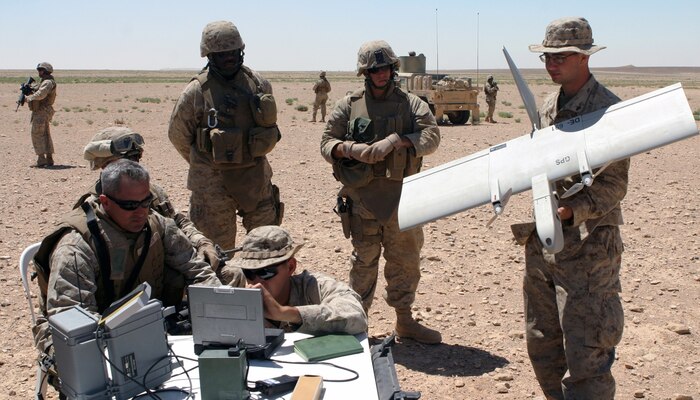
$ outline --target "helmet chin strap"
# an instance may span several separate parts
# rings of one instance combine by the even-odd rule
[[[370,77],[369,75],[365,75],[365,81],[369,84],[371,88],[373,88],[386,91],[391,85],[393,82],[396,75],[395,68],[393,64],[391,65],[390,74],[390,78],[385,85],[380,86],[376,85]]]
[[[208,63],[205,69],[208,67],[213,73],[217,74],[225,79],[230,79],[234,77],[238,72],[243,64],[244,60],[244,51],[240,50],[239,61],[231,68],[223,69],[218,66],[211,57],[208,57]]]

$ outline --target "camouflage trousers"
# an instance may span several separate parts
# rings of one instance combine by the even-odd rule
[[[241,217],[244,228],[248,231],[260,226],[269,225],[279,225],[281,217],[280,212],[279,191],[271,182],[272,172],[266,173],[259,178],[266,181],[258,195],[259,201],[254,210],[248,211],[242,210],[236,197],[227,191],[220,172],[210,168],[198,168],[197,173],[198,179],[189,181],[188,186],[192,192],[190,198],[190,219],[203,234],[224,249],[229,250],[235,247],[237,227],[237,214]]]
[[[488,109],[487,116],[486,118],[491,119],[493,118],[493,115],[495,111],[496,102],[495,100],[489,101],[487,100]]]
[[[54,148],[50,132],[50,123],[54,112],[33,112],[31,118],[31,135],[33,147],[36,155],[50,154],[54,154]]]
[[[312,115],[314,120],[316,120],[317,112],[320,107],[321,110],[321,116],[322,120],[325,120],[326,112],[326,104],[329,96],[325,93],[317,93],[315,99],[313,106],[313,111]]]
[[[398,226],[398,219],[396,212],[389,222],[383,225],[366,209],[356,201],[353,205],[350,222],[353,250],[350,260],[351,268],[349,275],[349,284],[360,296],[365,310],[370,310],[377,284],[379,264],[379,259],[382,252],[386,262],[384,266],[384,275],[387,284],[383,296],[388,305],[394,308],[410,308],[415,299],[415,295],[420,279],[420,251],[424,242],[423,232],[420,227],[401,232]]]
[[[615,381],[610,371],[615,355],[615,347],[621,339],[623,328],[623,312],[619,296],[620,289],[619,274],[623,246],[618,226],[603,226],[594,230],[585,240],[581,240],[578,228],[565,229],[565,248],[556,255],[545,254],[535,232],[531,235],[526,245],[526,274],[524,280],[524,299],[526,322],[526,336],[528,353],[540,386],[548,399],[614,399]]]

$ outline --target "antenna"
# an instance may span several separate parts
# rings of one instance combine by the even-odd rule
[[[436,73],[439,74],[439,50],[438,29],[438,10],[436,7],[435,11],[436,25]]]
[[[476,86],[478,89],[479,85],[479,12],[477,12],[477,23],[476,46]]]

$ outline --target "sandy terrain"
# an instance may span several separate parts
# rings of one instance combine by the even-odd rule
[[[27,399],[34,385],[34,354],[30,329],[30,318],[17,270],[17,260],[23,248],[42,239],[97,175],[82,158],[83,145],[100,129],[120,121],[142,133],[147,141],[144,162],[157,183],[165,188],[178,208],[187,210],[189,194],[185,187],[187,166],[167,139],[167,123],[173,104],[192,72],[140,73],[56,71],[59,87],[53,130],[57,165],[52,169],[29,168],[37,160],[30,145],[28,108],[14,112],[17,89],[30,71],[0,71],[0,151],[4,172],[0,182],[0,369],[0,398]],[[523,249],[512,242],[509,225],[529,219],[530,194],[514,195],[505,213],[489,230],[484,226],[492,214],[490,207],[481,207],[424,226],[423,276],[415,305],[416,315],[443,333],[444,344],[428,347],[408,340],[394,347],[396,366],[403,390],[421,390],[424,399],[541,398],[525,349],[521,281],[524,268]],[[699,201],[695,194],[700,184],[700,141],[697,137],[632,158],[629,191],[622,205],[626,222],[622,229],[626,250],[623,257],[622,284],[626,318],[624,336],[613,368],[618,384],[618,398],[677,399],[678,393],[700,399],[700,259]],[[343,237],[338,219],[332,211],[338,185],[318,151],[323,124],[308,122],[311,113],[296,111],[296,104],[310,104],[314,97],[310,89],[316,73],[277,73],[266,74],[272,81],[280,111],[279,118],[283,139],[269,157],[287,209],[284,225],[307,246],[298,255],[301,267],[347,279],[350,242]],[[525,110],[506,71],[493,71],[501,88],[496,111],[512,112],[513,118],[497,118],[498,124],[443,126],[440,150],[425,159],[426,169],[529,132]],[[693,110],[700,110],[700,71],[643,71],[632,69],[602,71],[597,76],[624,100],[677,81],[683,82]],[[370,336],[381,336],[392,331],[393,314],[379,296],[370,312]],[[347,91],[359,87],[360,81],[350,73],[328,73],[332,85],[331,104]],[[538,100],[554,89],[542,71],[524,71]],[[679,334],[669,329],[677,325],[689,329],[690,334]],[[285,99],[299,99],[288,106]],[[150,98],[160,102],[140,102]]]

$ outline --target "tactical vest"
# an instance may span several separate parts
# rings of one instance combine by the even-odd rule
[[[400,136],[413,132],[413,122],[408,95],[400,89],[394,87],[393,92],[388,95],[386,99],[378,100],[366,95],[364,88],[350,95],[351,109],[345,140],[367,143],[371,144],[385,138],[392,133],[396,133]],[[394,181],[401,182],[404,177],[412,175],[420,171],[422,157],[416,157],[413,149],[402,148],[393,150],[384,160],[373,164],[367,164],[354,160],[342,159],[334,164],[334,176],[344,185],[351,188],[357,188],[366,186],[372,181],[379,178],[384,178]]]
[[[276,124],[276,108],[272,94],[264,94],[260,82],[250,69],[242,65],[240,72],[230,81],[225,81],[206,70],[195,77],[201,85],[206,111],[197,129],[196,148],[215,166],[221,169],[243,168],[253,166],[257,157],[261,157],[270,152],[281,137]]]
[[[36,100],[28,102],[28,106],[31,111],[35,111],[48,110],[53,111],[53,105],[55,101],[57,93],[57,87],[54,78],[50,77],[42,80],[42,81],[49,80],[53,82],[54,84],[53,90],[50,91],[46,97],[40,100]]]
[[[130,248],[129,242],[123,231],[97,217],[101,235],[107,245],[107,255],[111,268],[111,280],[114,285],[114,298],[108,298],[102,276],[96,276],[97,291],[95,295],[99,312],[103,311],[114,301],[126,294],[141,282],[148,282],[152,288],[151,297],[160,299],[166,305],[175,305],[182,297],[182,290],[185,286],[182,278],[182,288],[170,288],[168,281],[173,272],[165,268],[164,227],[152,213],[147,220],[151,231],[151,239],[146,257],[132,287],[124,287],[134,264],[141,254],[139,250],[144,247],[145,234],[139,235],[133,253],[129,254]],[[87,217],[84,209],[79,208],[73,210],[63,218],[54,232],[44,238],[34,260],[42,297],[41,308],[42,313],[46,316],[46,304],[48,288],[48,279],[50,272],[50,257],[56,246],[63,236],[72,230],[76,230],[90,247],[97,259],[101,257],[87,223]],[[102,272],[102,266],[98,266],[98,274]],[[179,289],[179,298],[177,293]]]

